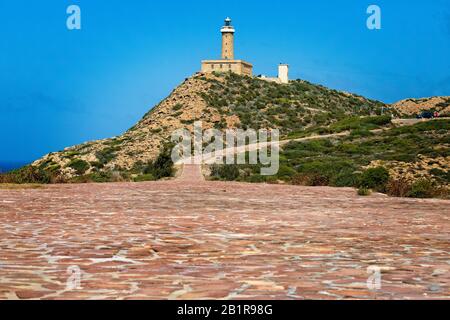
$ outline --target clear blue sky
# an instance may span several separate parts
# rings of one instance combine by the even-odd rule
[[[128,129],[177,85],[200,68],[200,59],[220,57],[220,29],[226,16],[232,17],[236,30],[236,56],[254,63],[255,74],[275,75],[277,63],[286,62],[291,65],[291,77],[304,79],[337,89],[349,91],[386,102],[393,102],[404,98],[450,94],[450,0],[421,1],[409,0],[278,1],[250,0],[205,1],[91,0],[0,0],[0,161],[31,161],[49,152],[86,141],[118,135]],[[82,31],[69,31],[66,27],[66,8],[71,4],[80,5],[82,12]],[[373,3],[382,8],[382,31],[369,31],[366,27],[366,8]]]

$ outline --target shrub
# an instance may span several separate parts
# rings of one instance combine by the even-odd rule
[[[370,196],[372,192],[371,191],[369,188],[365,187],[360,187],[357,192],[358,195],[361,196]]]
[[[249,182],[254,183],[259,183],[266,182],[267,180],[267,176],[263,176],[258,174],[257,174],[250,176],[249,181]]]
[[[216,177],[222,180],[231,181],[232,181],[236,180],[239,176],[240,175],[239,168],[237,165],[212,165],[211,168],[211,175],[212,177]]]
[[[152,181],[156,180],[154,176],[151,174],[144,174],[139,176],[138,176],[133,179],[134,182],[139,182]]]
[[[271,184],[278,184],[279,182],[276,176],[265,176],[265,179],[266,183]]]
[[[89,183],[93,182],[91,175],[79,175],[81,176],[76,176],[71,178],[69,181],[70,183],[74,183],[79,184]],[[110,181],[106,181],[104,182],[108,182]]]
[[[317,134],[322,135],[330,134],[334,132],[333,131],[326,127],[322,127],[317,129]]]
[[[301,174],[298,174],[291,178],[291,184],[295,185],[299,185],[306,186],[308,182],[309,181],[305,175]]]
[[[314,186],[328,186],[330,182],[330,178],[327,176],[322,174],[314,173],[316,174],[311,174],[308,176],[309,182],[309,184],[307,185]]]
[[[431,198],[435,196],[437,192],[437,188],[436,188],[431,180],[425,179],[422,179],[418,180],[412,184],[411,189],[408,193],[407,196],[413,198]]]
[[[361,154],[361,148],[359,145],[348,143],[344,143],[338,146],[338,148],[339,151],[349,154]]]
[[[388,170],[383,167],[377,167],[375,168],[371,168],[365,171],[362,176],[360,183],[360,187],[364,187],[375,190],[379,192],[386,192],[386,185],[389,180],[389,174]]]
[[[155,128],[157,129],[152,129],[151,132],[153,134],[157,134],[161,132],[162,132],[163,129],[161,128]]]
[[[156,160],[148,163],[147,168],[146,166],[142,174],[150,174],[156,179],[161,179],[167,177],[172,177],[174,172],[173,166],[174,164],[171,157],[171,150],[170,146],[165,146],[161,152]]]
[[[29,183],[46,184],[51,182],[51,176],[49,173],[42,169],[30,165],[25,167],[15,170],[5,174],[0,174],[0,183],[4,183],[21,184]]]
[[[350,182],[344,181],[347,177],[352,176],[355,170],[355,165],[347,161],[331,158],[329,159],[319,160],[303,163],[298,169],[299,174],[304,176],[302,177],[296,177],[296,183],[300,183],[304,185],[313,186],[326,186],[330,185],[349,186]],[[351,180],[356,179],[356,176],[348,179]]]
[[[67,166],[75,170],[77,174],[81,175],[85,173],[90,167],[90,164],[87,162],[83,160],[79,159],[74,159],[76,160],[72,160]]]
[[[117,148],[107,147],[102,150],[97,152],[96,151],[96,156],[99,161],[102,165],[104,165],[115,159],[116,155]]]
[[[444,171],[440,169],[436,168],[434,168],[430,170],[430,174],[431,174],[437,178],[439,180],[445,183],[450,183],[450,171]]]
[[[105,171],[107,172],[101,171],[103,172],[95,172],[90,174],[77,176],[73,177],[69,182],[74,183],[99,183],[116,182],[120,182],[129,181],[130,179],[128,172],[120,171]]]
[[[79,155],[80,153],[77,151],[69,151],[65,152],[62,156],[62,158],[71,158]]]
[[[400,178],[400,179],[393,180],[395,179],[390,179],[386,187],[386,191],[389,196],[396,197],[406,197],[409,193],[411,190],[411,185],[409,181],[404,178]]]
[[[385,116],[360,117],[352,117],[341,120],[334,124],[329,127],[335,132],[339,132],[349,130],[365,130],[365,131],[377,128],[380,126],[385,126],[391,122],[391,115],[383,115]]]
[[[52,164],[45,168],[46,171],[53,173],[57,173],[61,168],[62,167],[58,164]]]
[[[173,106],[172,110],[175,111],[179,111],[183,106],[182,104],[178,103],[177,104]]]
[[[356,187],[359,185],[361,178],[361,173],[357,173],[353,171],[343,171],[334,177],[331,181],[331,185],[335,187]]]
[[[329,179],[327,176],[316,173],[301,173],[296,175],[291,179],[291,183],[295,185],[312,186],[328,186],[329,184]]]
[[[371,123],[376,125],[383,126],[391,123],[392,119],[390,115],[380,115],[382,116],[377,116],[365,118],[366,119],[366,123]]]
[[[96,161],[92,162],[90,162],[90,165],[94,168],[98,170],[98,169],[102,169],[104,166],[105,165],[100,162]]]
[[[355,129],[351,131],[351,136],[355,138],[358,137],[368,137],[373,136],[373,133],[370,131],[366,129]]]
[[[112,178],[112,176],[111,172],[96,172],[94,173],[93,173],[88,176],[91,182],[102,183],[111,182]]]
[[[281,165],[277,174],[277,176],[281,178],[282,179],[289,179],[297,173],[294,169],[286,165]]]

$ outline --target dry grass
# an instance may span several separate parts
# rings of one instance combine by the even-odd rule
[[[43,185],[37,184],[14,184],[4,183],[0,183],[0,190],[9,190],[28,189],[37,189],[43,187]]]
[[[386,187],[388,195],[394,197],[407,197],[407,196],[411,190],[411,184],[408,180],[404,178],[399,178],[401,179],[390,179]]]

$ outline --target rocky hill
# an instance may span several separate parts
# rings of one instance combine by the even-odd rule
[[[450,116],[450,96],[445,97],[436,97],[417,99],[406,99],[390,105],[402,115],[407,116],[414,116],[423,111],[435,111],[439,112],[441,116]]]
[[[116,178],[128,180],[132,177],[142,175],[146,164],[157,157],[173,131],[180,128],[192,129],[194,121],[202,120],[204,128],[279,128],[282,134],[286,135],[328,125],[351,116],[366,116],[379,114],[387,109],[387,105],[360,96],[329,89],[300,80],[292,81],[288,86],[230,73],[224,74],[204,74],[198,73],[181,84],[165,99],[146,114],[136,125],[120,136],[98,141],[94,141],[71,147],[59,152],[50,153],[32,164],[33,168],[48,174],[52,182],[76,180],[80,177],[87,177],[94,181],[111,180],[111,173],[115,172]]]

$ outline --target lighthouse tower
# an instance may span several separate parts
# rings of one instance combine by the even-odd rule
[[[252,76],[253,68],[252,64],[242,60],[235,60],[234,53],[234,38],[235,30],[231,23],[231,19],[226,17],[225,21],[225,25],[221,28],[222,38],[222,52],[220,60],[203,60],[201,70],[204,73],[208,73],[219,72],[217,73],[232,72],[241,75]]]
[[[231,20],[228,16],[225,20],[225,24],[222,28],[221,30],[222,36],[222,59],[225,60],[234,60],[234,36],[235,30],[233,26],[231,24]]]

